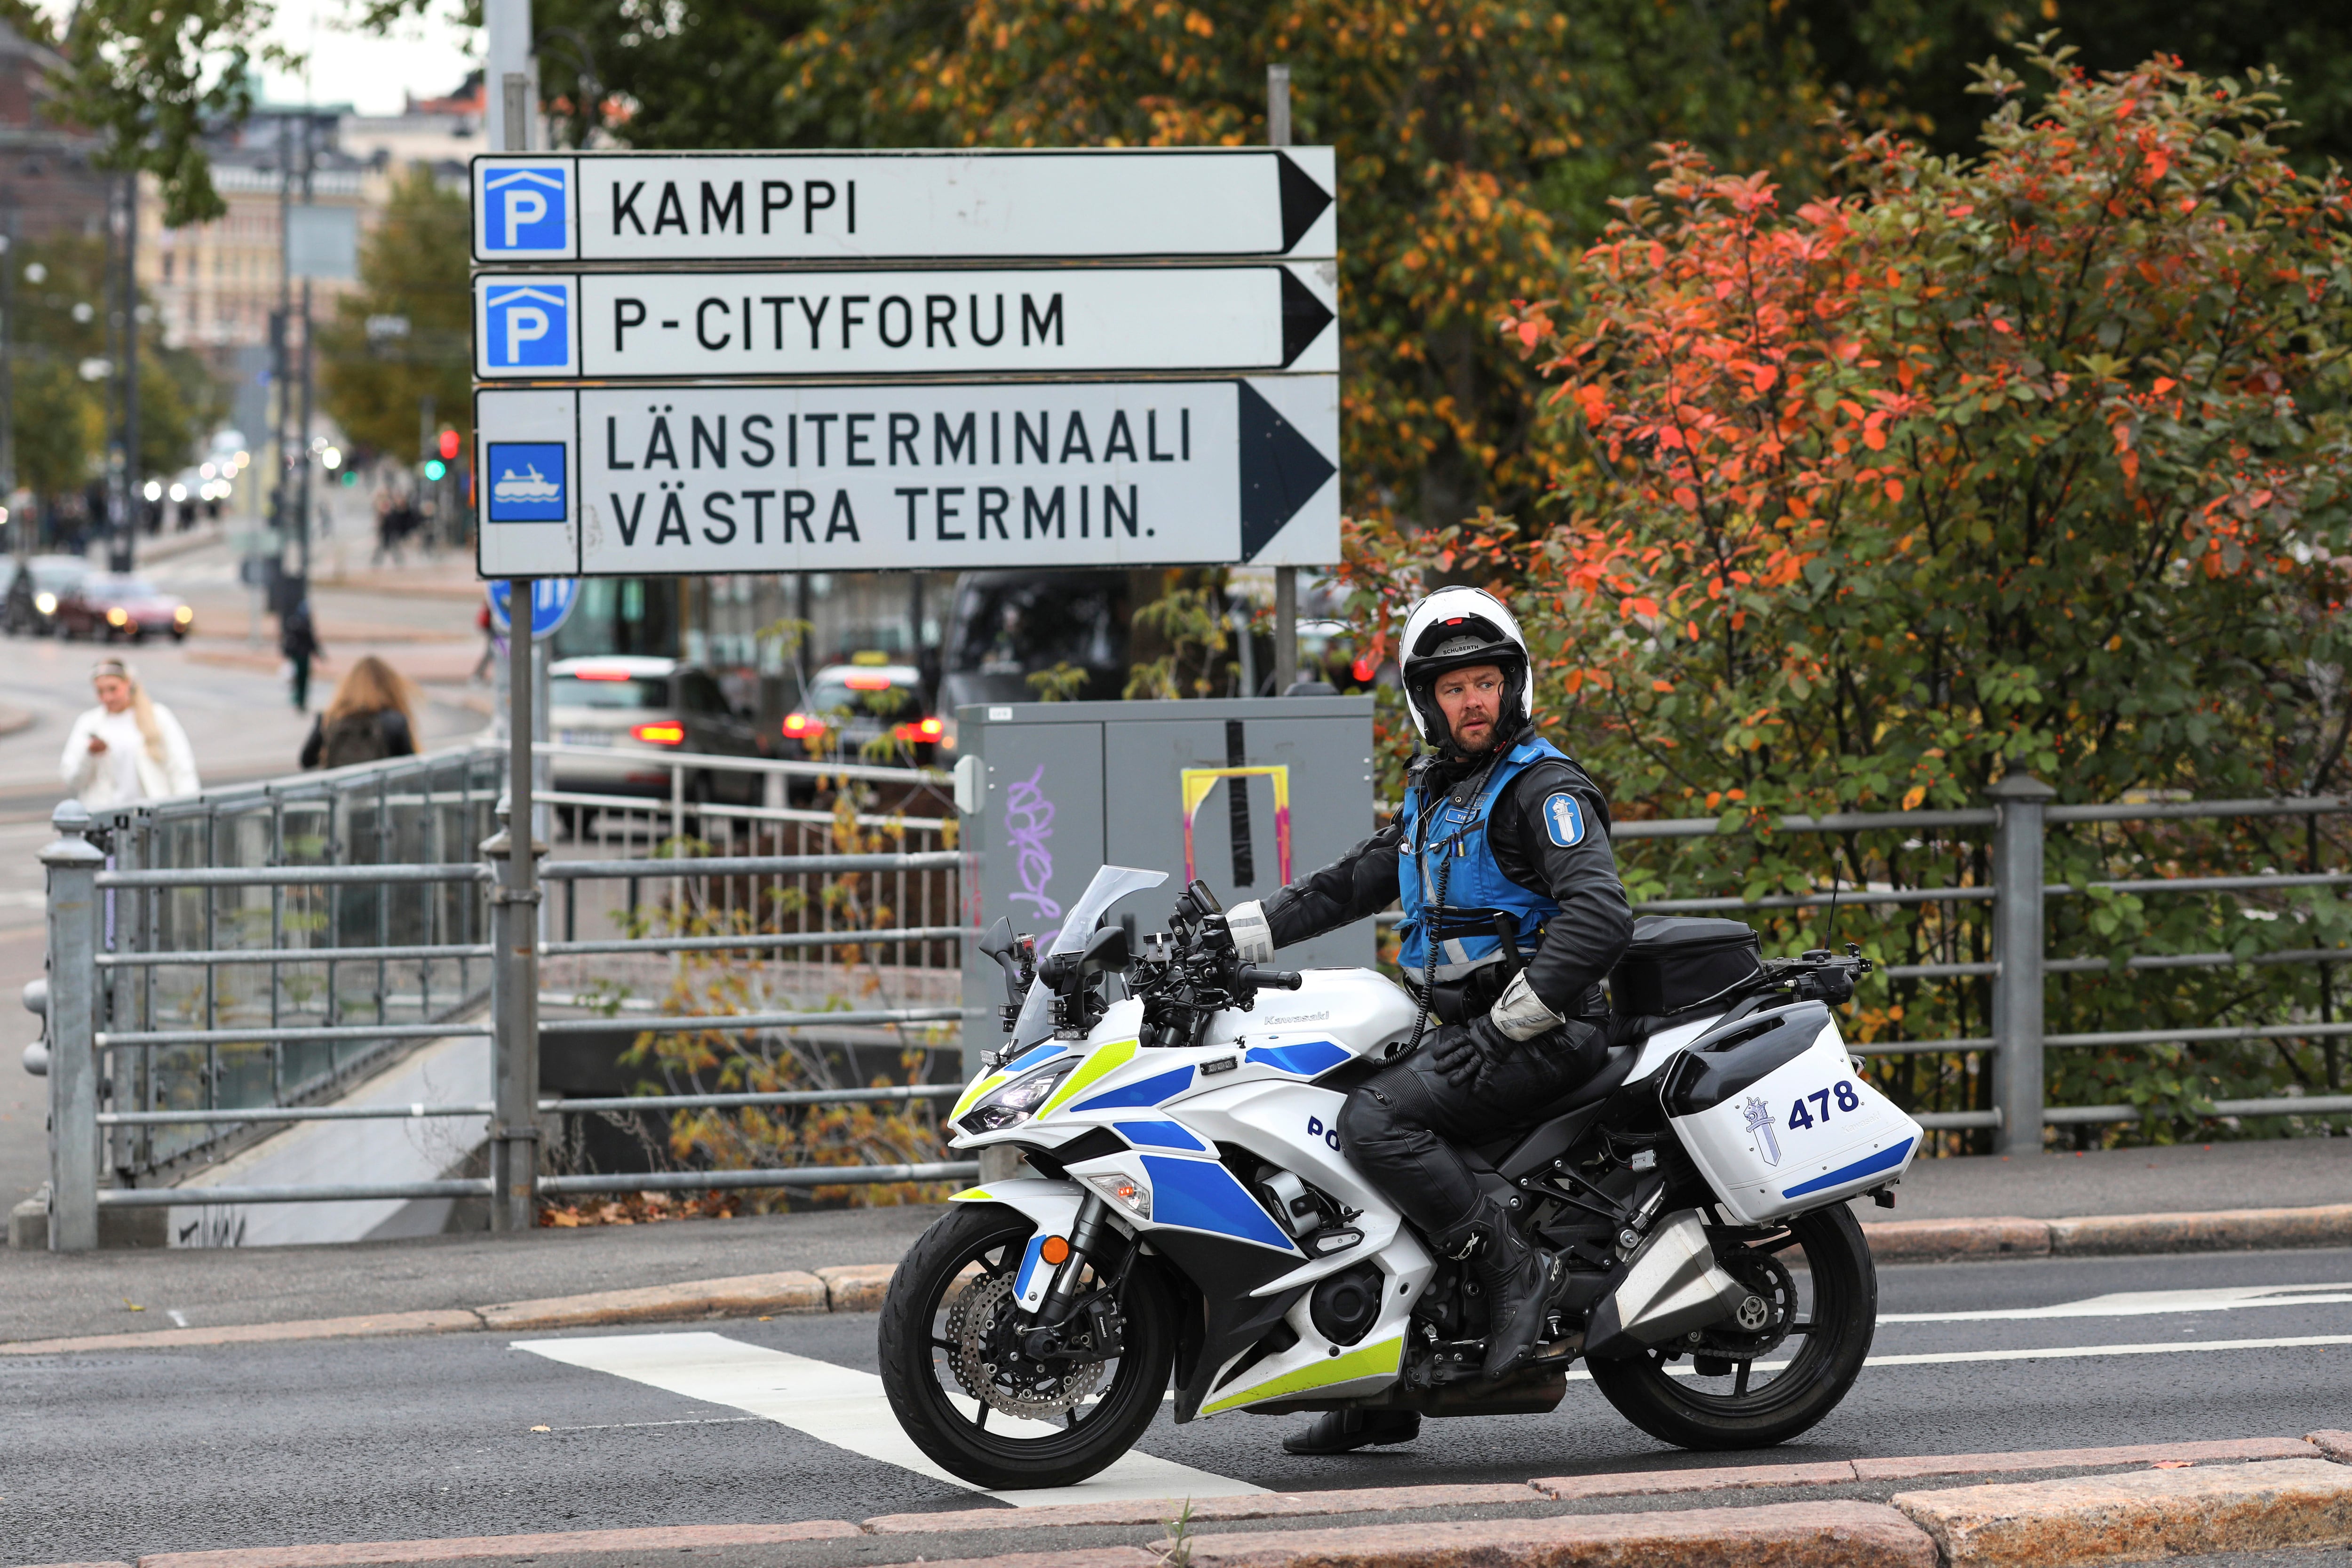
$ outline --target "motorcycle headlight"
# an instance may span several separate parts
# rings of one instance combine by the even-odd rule
[[[958,1122],[969,1133],[986,1133],[1013,1126],[1027,1119],[1077,1064],[1075,1058],[1040,1069],[1003,1087],[987,1096]]]

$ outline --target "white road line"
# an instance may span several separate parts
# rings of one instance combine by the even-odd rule
[[[2016,1321],[2088,1317],[2116,1317],[2238,1310],[2255,1307],[2289,1307],[2352,1302],[2352,1283],[2299,1284],[2114,1293],[2046,1307],[1914,1313],[1881,1313],[1880,1324],[1926,1322]]]
[[[2292,1348],[2315,1348],[2352,1345],[2352,1335],[2323,1335],[2210,1342],[2122,1343],[2101,1345],[2024,1348],[1873,1355],[1864,1363],[1867,1367],[1965,1363]],[[1755,1363],[1754,1371],[1775,1372],[1786,1368],[1791,1362]],[[1696,1376],[1695,1370],[1678,1363],[1665,1368],[1671,1375]],[[1590,1372],[1579,1369],[1567,1374],[1570,1380],[1590,1379]]]
[[[888,1405],[877,1375],[702,1331],[663,1334],[511,1342],[514,1347],[565,1364],[602,1372],[777,1422],[833,1446],[970,1490],[982,1490],[939,1468],[905,1436]],[[1256,1494],[1266,1489],[1132,1451],[1094,1478],[1075,1487],[987,1493],[1021,1508],[1075,1502]],[[1023,1436],[1050,1431],[1044,1424],[1015,1422],[1005,1429]]]

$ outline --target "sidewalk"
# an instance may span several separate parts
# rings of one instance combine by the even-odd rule
[[[485,1304],[530,1302],[694,1283],[708,1290],[622,1304],[631,1321],[741,1311],[745,1279],[897,1261],[940,1210],[911,1206],[535,1232],[528,1237],[469,1235],[324,1247],[110,1251],[79,1255],[0,1251],[0,1342],[409,1313],[455,1314],[448,1321],[416,1321],[407,1331],[479,1327]],[[1991,1258],[2352,1244],[2352,1139],[2200,1145],[2023,1161],[1990,1157],[1922,1163],[1900,1185],[1895,1211],[1857,1205],[1882,1264]]]

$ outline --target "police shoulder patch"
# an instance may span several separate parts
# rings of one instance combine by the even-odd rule
[[[1558,792],[1545,799],[1542,809],[1546,827],[1551,840],[1556,846],[1565,848],[1580,843],[1585,833],[1583,814],[1573,795],[1566,792]]]

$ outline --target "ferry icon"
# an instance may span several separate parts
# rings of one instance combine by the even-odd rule
[[[493,484],[493,495],[495,500],[521,501],[555,500],[562,496],[561,484],[544,479],[534,466],[526,463],[522,476],[517,476],[510,468]]]
[[[557,442],[493,442],[488,443],[486,472],[496,477],[488,483],[488,521],[494,522],[563,522],[568,515],[565,485],[568,469],[566,445]]]

